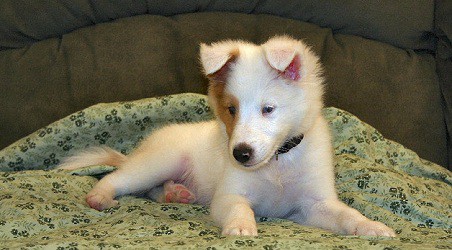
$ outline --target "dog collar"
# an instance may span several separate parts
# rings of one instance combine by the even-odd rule
[[[276,160],[278,160],[278,156],[279,154],[283,154],[288,152],[293,148],[297,146],[303,140],[304,136],[302,133],[301,135],[293,137],[290,139],[286,140],[284,144],[275,152],[276,158]]]

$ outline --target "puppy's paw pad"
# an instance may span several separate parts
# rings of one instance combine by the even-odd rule
[[[354,233],[355,235],[374,236],[376,236],[397,237],[394,231],[390,228],[380,222],[368,220],[369,221],[363,221],[358,224]]]
[[[181,184],[177,184],[172,181],[167,181],[164,185],[164,192],[165,202],[168,203],[181,203],[190,204],[194,203],[196,198],[195,196],[188,188]]]
[[[222,231],[222,235],[229,235],[248,236],[257,236],[257,226],[255,222],[255,221],[236,219],[230,223],[225,226]]]
[[[95,194],[90,194],[86,197],[86,201],[90,207],[95,209],[99,211],[113,207],[117,206],[119,203],[118,201],[100,194],[94,193]]]

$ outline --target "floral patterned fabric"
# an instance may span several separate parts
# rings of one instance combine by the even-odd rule
[[[241,248],[276,249],[311,248],[343,249],[352,248],[374,249],[449,248],[452,244],[452,223],[451,219],[452,199],[452,173],[437,165],[421,159],[413,152],[396,143],[386,139],[377,131],[347,112],[334,108],[324,108],[324,115],[328,120],[334,135],[335,163],[337,188],[341,199],[370,218],[381,221],[395,229],[398,234],[398,238],[343,236],[319,229],[299,225],[286,220],[270,218],[257,218],[259,237],[222,237],[219,229],[209,217],[209,208],[197,205],[171,204],[159,204],[147,199],[131,196],[125,196],[119,199],[121,206],[100,212],[87,207],[84,198],[86,194],[102,175],[114,170],[111,166],[96,166],[74,171],[53,170],[61,159],[89,146],[107,145],[127,154],[148,134],[156,128],[175,122],[194,122],[213,118],[205,96],[196,94],[182,94],[134,101],[97,105],[76,113],[52,124],[0,151],[0,244],[2,248],[16,249],[21,247],[70,249],[85,248],[184,248],[206,249]]]

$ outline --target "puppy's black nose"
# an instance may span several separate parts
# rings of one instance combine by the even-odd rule
[[[233,149],[233,155],[236,160],[241,163],[245,163],[251,159],[253,153],[253,149],[248,145],[244,143],[242,143],[238,145]]]

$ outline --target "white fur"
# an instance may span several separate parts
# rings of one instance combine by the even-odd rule
[[[99,181],[86,198],[91,207],[101,210],[117,204],[115,197],[150,190],[170,180],[183,184],[197,196],[197,203],[211,205],[212,218],[221,226],[223,235],[258,235],[254,215],[286,218],[302,224],[314,226],[346,234],[395,236],[394,232],[382,223],[369,220],[358,212],[339,201],[335,190],[331,138],[327,123],[321,115],[323,90],[320,65],[317,58],[304,43],[287,37],[274,37],[261,46],[241,41],[229,41],[201,46],[201,62],[207,76],[219,71],[231,57],[231,52],[238,53],[228,75],[225,91],[236,98],[240,104],[233,132],[229,139],[221,119],[199,123],[167,126],[153,133],[133,153],[126,157],[107,149],[96,150],[71,158],[63,164],[65,169],[72,169],[88,165],[117,162],[120,168]],[[240,143],[246,143],[254,149],[253,157],[248,164],[239,164],[232,155],[233,148]],[[300,81],[293,81],[280,75],[297,54],[301,58]],[[300,144],[276,159],[274,153],[287,139],[304,133],[304,138]],[[270,105],[276,109],[270,114],[261,114],[262,106]],[[223,107],[216,104],[210,95],[212,107],[218,112]]]
[[[203,67],[205,74],[208,75],[213,73],[221,69],[225,64],[232,56],[231,52],[231,45],[234,45],[234,42],[224,42],[216,44],[211,46],[207,46],[203,44],[200,49],[200,57],[202,58],[201,63]]]

